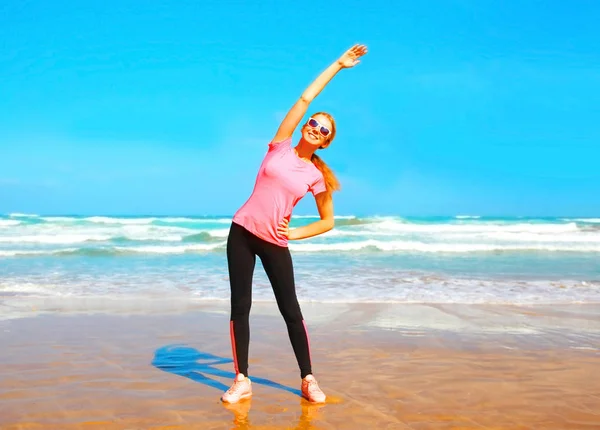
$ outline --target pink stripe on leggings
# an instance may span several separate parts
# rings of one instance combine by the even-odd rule
[[[309,359],[312,363],[310,348],[310,341],[306,324],[304,320],[303,321],[302,320],[303,324],[304,327],[307,340],[307,343],[309,355]]]
[[[230,321],[230,334],[232,349],[233,358],[234,362],[234,367],[236,375],[240,373],[239,370],[236,351],[235,340],[234,330],[233,321]]]

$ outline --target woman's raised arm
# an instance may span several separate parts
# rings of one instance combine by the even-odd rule
[[[280,125],[272,142],[280,142],[290,137],[306,113],[309,105],[340,70],[344,68],[349,68],[354,66],[360,62],[359,58],[367,53],[367,47],[364,45],[354,45],[319,75],[306,89],[289,111]]]

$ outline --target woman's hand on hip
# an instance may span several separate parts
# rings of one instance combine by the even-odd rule
[[[277,233],[281,236],[285,237],[289,239],[290,232],[289,227],[289,222],[285,217],[279,224],[277,228]]]

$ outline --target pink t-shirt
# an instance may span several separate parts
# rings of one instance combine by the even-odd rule
[[[258,171],[254,189],[250,197],[246,202],[236,213],[233,218],[233,222],[242,226],[255,235],[264,240],[280,246],[287,246],[288,239],[279,235],[276,230],[280,222],[285,218],[289,220],[294,207],[305,195],[309,190],[314,196],[327,190],[322,173],[315,165],[302,160],[295,152],[291,145],[291,137],[283,141],[269,144],[268,151]]]

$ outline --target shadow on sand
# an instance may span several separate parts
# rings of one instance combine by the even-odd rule
[[[189,378],[197,382],[204,384],[222,391],[225,391],[230,387],[205,375],[229,378],[232,382],[235,376],[235,372],[225,371],[212,366],[231,363],[232,359],[220,357],[209,353],[199,351],[193,348],[183,345],[169,345],[156,349],[152,365],[164,371]],[[264,385],[269,387],[283,390],[301,397],[301,391],[278,383],[265,378],[252,376],[252,383]]]

